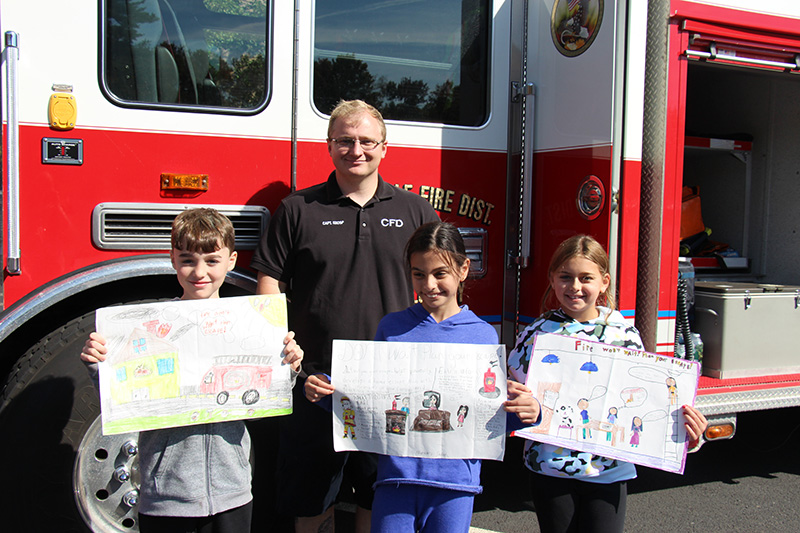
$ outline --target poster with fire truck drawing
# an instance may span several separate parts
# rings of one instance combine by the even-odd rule
[[[102,308],[96,311],[96,328],[106,339],[109,350],[106,361],[99,365],[100,389],[103,433],[107,435],[136,431],[288,414],[292,412],[290,367],[282,363],[283,340],[287,332],[287,313],[285,295],[268,295],[152,303]]]
[[[336,390],[333,396],[333,429],[334,446],[337,451],[359,450],[389,455],[434,458],[473,458],[503,460],[507,416],[501,404],[506,400],[506,380],[505,347],[499,345],[352,341],[334,340],[331,379]]]
[[[700,371],[699,363],[606,344],[553,334],[540,334],[535,336],[527,374],[527,383],[543,407],[541,425],[513,432],[516,436],[677,473],[683,473],[688,445],[681,406],[693,405]]]

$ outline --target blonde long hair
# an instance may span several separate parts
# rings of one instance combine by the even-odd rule
[[[596,264],[602,276],[610,275],[608,255],[600,243],[591,236],[580,234],[566,239],[558,246],[551,259],[548,269],[548,285],[541,302],[541,312],[543,313],[553,308],[547,303],[552,294],[552,287],[550,280],[558,268],[571,259],[577,257],[582,257]],[[606,291],[599,296],[596,305],[603,305],[613,311],[615,307],[613,284],[610,282]]]

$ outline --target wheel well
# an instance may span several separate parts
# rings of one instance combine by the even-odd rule
[[[90,288],[54,304],[27,321],[6,337],[0,345],[0,383],[4,382],[19,357],[56,328],[78,317],[102,307],[147,301],[166,300],[179,296],[180,288],[174,275],[156,275],[125,279]],[[226,282],[220,290],[221,297],[251,294],[244,289]]]
[[[47,306],[48,298],[40,296],[37,314],[17,327],[0,346],[6,368],[0,388],[0,432],[16,437],[0,440],[0,456],[17,458],[0,471],[0,484],[18,489],[0,500],[0,512],[9,519],[11,530],[51,530],[54,524],[62,531],[128,531],[135,522],[135,511],[123,505],[127,486],[108,484],[121,443],[96,439],[101,430],[94,431],[100,411],[99,395],[91,375],[77,355],[95,324],[95,308],[119,304],[170,300],[181,293],[174,275],[157,273],[130,277],[101,285]],[[224,285],[220,293],[225,296],[242,295],[252,291],[252,285],[228,279],[240,285]],[[110,459],[110,467],[103,467],[104,459]]]

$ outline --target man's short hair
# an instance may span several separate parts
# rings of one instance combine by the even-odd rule
[[[369,114],[379,122],[381,133],[381,139],[375,139],[381,141],[386,141],[386,128],[384,120],[380,112],[373,106],[361,100],[340,100],[331,113],[328,126],[327,138],[331,138],[332,133],[335,121],[340,119],[345,120],[363,113]]]
[[[192,252],[205,253],[212,253],[224,247],[233,253],[235,244],[235,233],[233,225],[228,217],[211,208],[196,208],[183,211],[173,220],[171,235],[171,245],[173,249],[187,250]]]

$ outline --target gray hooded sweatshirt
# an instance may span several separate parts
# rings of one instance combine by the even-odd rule
[[[141,484],[138,512],[151,516],[198,517],[214,515],[246,504],[252,500],[250,454],[250,437],[243,420],[139,432],[139,449],[138,455]],[[98,390],[98,364],[86,364],[87,368]]]
[[[209,516],[244,505],[252,500],[251,487],[251,468],[249,462],[250,438],[243,421],[232,421],[141,432],[139,438],[139,462],[141,477],[139,512],[149,515],[186,517]]]

